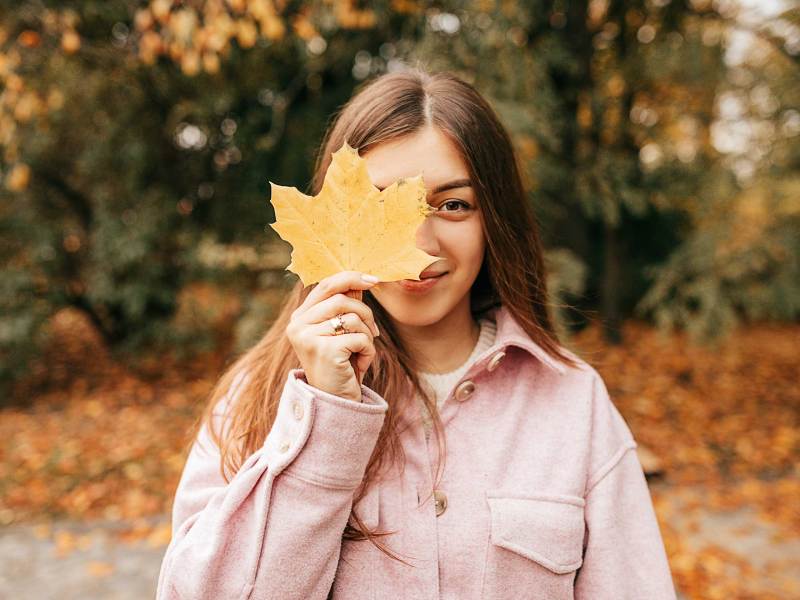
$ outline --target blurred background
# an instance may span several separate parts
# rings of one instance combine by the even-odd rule
[[[0,0],[0,587],[8,597],[152,598],[161,558],[169,541],[171,500],[186,458],[187,433],[222,368],[263,334],[295,276],[285,271],[291,248],[273,233],[268,180],[307,189],[318,144],[330,117],[362,81],[415,64],[455,71],[489,98],[514,138],[547,249],[550,285],[565,343],[597,368],[638,441],[677,587],[682,598],[800,598],[800,359],[800,4],[786,0],[485,0],[425,3],[413,1],[165,0]]]

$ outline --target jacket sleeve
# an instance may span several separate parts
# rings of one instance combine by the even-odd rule
[[[163,557],[156,592],[157,600],[244,599],[248,598],[325,599],[331,587],[341,550],[341,537],[351,511],[354,490],[360,484],[389,406],[381,396],[363,385],[361,404],[320,390],[307,383],[302,368],[290,372],[282,392],[275,421],[261,448],[249,456],[227,484],[220,473],[220,453],[204,425],[192,446],[174,497],[172,520],[172,538]]]
[[[603,380],[595,373],[593,404],[590,474],[587,480],[585,498],[585,532],[583,562],[576,575],[575,588],[575,600],[637,600],[645,597],[651,600],[675,600],[676,594],[665,549],[646,480],[635,449],[637,445],[627,424],[610,399]]]

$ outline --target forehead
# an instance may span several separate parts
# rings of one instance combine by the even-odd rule
[[[435,127],[427,127],[419,132],[378,144],[363,155],[367,164],[367,169],[372,183],[382,189],[400,178],[412,177],[421,174],[428,190],[457,179],[466,179],[470,176],[467,166],[457,147],[448,137]]]

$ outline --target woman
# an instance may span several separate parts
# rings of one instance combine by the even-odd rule
[[[364,156],[372,182],[381,189],[399,178],[423,174],[430,204],[437,209],[417,231],[417,246],[437,258],[416,281],[375,282],[353,271],[340,272],[304,289],[299,281],[264,338],[230,367],[218,383],[201,421],[173,502],[173,537],[163,559],[157,598],[498,598],[675,599],[666,555],[633,437],[594,369],[558,344],[548,309],[542,251],[508,135],[488,104],[470,85],[447,73],[431,74],[416,69],[382,76],[366,85],[344,106],[322,144],[311,192],[318,193],[332,153],[346,141]],[[363,302],[346,295],[362,289]]]

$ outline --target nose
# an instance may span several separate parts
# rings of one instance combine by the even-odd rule
[[[416,231],[416,244],[418,248],[433,256],[438,256],[440,248],[436,233],[434,220],[428,217],[423,222]]]

